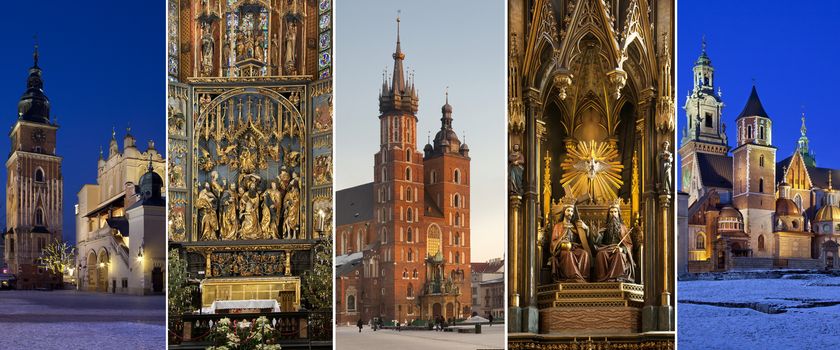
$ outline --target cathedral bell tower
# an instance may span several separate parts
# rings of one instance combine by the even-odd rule
[[[772,218],[775,207],[775,181],[776,149],[772,144],[772,121],[762,105],[754,85],[743,111],[736,119],[737,131],[737,146],[733,151],[733,204],[742,214],[746,221],[745,228],[753,247],[758,247],[757,237],[772,230]]]
[[[394,66],[391,80],[384,76],[379,98],[380,112],[380,150],[375,154],[374,167],[374,220],[373,229],[380,244],[379,253],[384,263],[381,272],[383,285],[395,285],[395,288],[383,288],[381,312],[387,319],[402,319],[414,305],[405,301],[413,297],[414,289],[420,291],[421,285],[407,286],[411,282],[403,277],[404,271],[424,272],[420,246],[420,220],[422,216],[424,195],[422,154],[416,149],[416,131],[418,104],[419,100],[411,77],[406,77],[403,67],[404,54],[401,50],[399,31],[400,19],[397,17],[397,35],[396,48],[393,54]]]
[[[693,90],[688,94],[684,109],[686,113],[686,122],[679,152],[681,159],[681,172],[683,177],[681,183],[682,190],[690,194],[690,202],[700,197],[698,193],[699,184],[693,184],[695,165],[697,161],[697,153],[704,153],[723,156],[727,154],[729,147],[724,125],[722,121],[722,110],[724,106],[720,90],[715,94],[714,75],[714,69],[706,52],[706,43],[704,38],[702,46],[702,51],[695,63],[693,70]]]
[[[18,274],[18,281],[29,281],[17,286],[23,290],[45,285],[52,277],[38,271],[38,259],[43,249],[52,241],[62,239],[62,208],[63,178],[61,172],[61,158],[56,153],[56,136],[58,125],[50,117],[50,103],[43,89],[42,71],[38,64],[39,57],[36,44],[33,56],[34,63],[29,72],[27,87],[18,104],[18,115],[10,133],[11,149],[6,163],[7,169],[6,200],[6,222],[7,232],[5,239],[7,264],[12,273]]]

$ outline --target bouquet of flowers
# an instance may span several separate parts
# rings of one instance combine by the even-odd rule
[[[245,320],[232,322],[229,318],[222,318],[218,323],[213,326],[210,337],[215,345],[207,348],[210,350],[281,350],[280,345],[274,344],[274,329],[271,325],[266,317],[262,316],[252,322]]]

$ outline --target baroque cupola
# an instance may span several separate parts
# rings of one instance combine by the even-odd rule
[[[25,121],[48,124],[50,123],[50,102],[44,92],[43,85],[42,73],[41,69],[38,65],[39,56],[37,44],[35,46],[33,57],[33,65],[29,70],[29,75],[27,79],[27,87],[18,104],[18,118]]]

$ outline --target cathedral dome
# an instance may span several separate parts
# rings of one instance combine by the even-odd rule
[[[829,222],[840,221],[840,207],[832,205],[825,205],[817,211],[814,222]]]
[[[742,220],[742,216],[740,212],[736,209],[730,206],[726,206],[721,210],[720,214],[720,218],[728,218]]]
[[[775,212],[777,216],[797,216],[802,215],[798,207],[793,200],[786,198],[777,198],[775,206]]]

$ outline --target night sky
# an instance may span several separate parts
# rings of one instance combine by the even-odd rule
[[[830,1],[796,4],[773,1],[736,1],[708,0],[704,1],[680,1],[678,9],[678,59],[677,70],[678,82],[677,97],[680,110],[678,114],[679,135],[681,139],[686,121],[684,106],[687,94],[692,88],[692,68],[701,51],[701,40],[705,33],[707,44],[707,53],[715,70],[715,85],[722,88],[724,105],[723,116],[730,147],[736,146],[735,119],[744,107],[754,79],[758,94],[773,123],[772,143],[777,147],[777,162],[793,154],[800,134],[801,116],[804,109],[811,150],[816,152],[817,167],[840,168],[840,152],[834,152],[834,143],[840,134],[837,107],[837,83],[840,79],[836,61],[840,53],[840,41],[836,33],[837,18],[840,18],[840,2]]]
[[[58,155],[63,157],[64,195],[63,227],[65,240],[75,243],[75,220],[74,209],[78,192],[84,183],[95,183],[100,146],[107,150],[112,128],[117,127],[117,138],[121,148],[126,126],[129,122],[140,151],[145,150],[148,139],[153,139],[159,152],[165,152],[165,101],[166,85],[165,50],[165,1],[158,1],[156,6],[134,2],[19,1],[4,2],[4,19],[0,24],[4,39],[0,59],[0,126],[11,129],[17,118],[17,103],[25,89],[28,70],[32,65],[33,36],[37,35],[40,55],[39,64],[43,71],[44,89],[51,102],[51,115],[58,118]],[[7,135],[0,138],[0,154],[7,154],[11,144]],[[0,212],[0,225],[5,226],[5,206]],[[0,171],[0,178],[6,179],[5,165]]]

